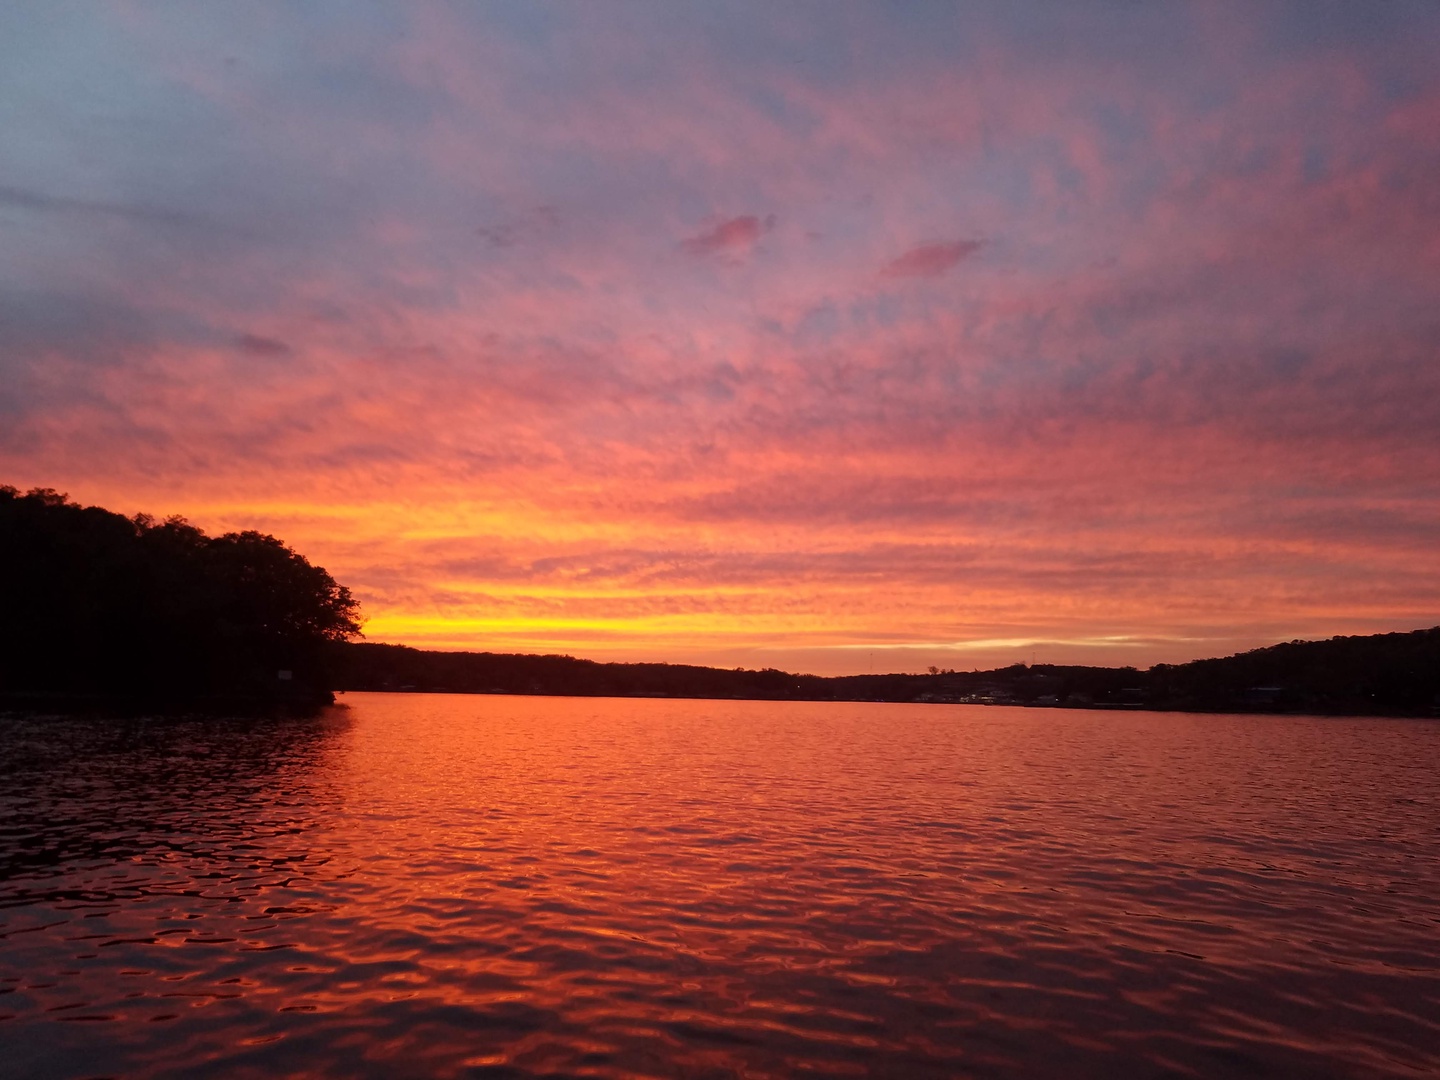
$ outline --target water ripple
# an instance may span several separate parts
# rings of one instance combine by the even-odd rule
[[[1440,1074],[1440,781],[1435,775],[1440,725],[1413,721],[1214,717],[940,707],[352,695],[351,707],[311,721],[0,720],[0,1035],[10,1076],[325,1076],[346,1077],[1225,1076],[1410,1077]]]

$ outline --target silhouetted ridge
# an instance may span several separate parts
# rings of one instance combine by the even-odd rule
[[[437,692],[762,699],[767,700],[862,700],[1244,712],[1304,712],[1350,714],[1430,715],[1440,706],[1440,629],[1277,645],[1227,657],[1148,669],[1023,664],[987,671],[821,677],[774,670],[721,669],[686,665],[603,663],[566,656],[427,651],[396,645],[361,643],[335,645],[333,665],[339,689]]]
[[[604,663],[567,656],[429,651],[391,644],[357,643],[335,647],[332,665],[339,689],[444,691],[470,693],[554,694],[584,696],[634,696],[765,699],[769,700],[830,698],[828,688],[835,680],[809,675],[795,675],[774,669],[751,670],[657,663]]]
[[[178,516],[158,521],[144,514],[131,518],[95,507],[83,507],[46,488],[22,494],[12,487],[0,487],[0,559],[7,577],[0,613],[0,692],[12,701],[24,695],[76,695],[154,703],[176,702],[315,701],[330,698],[327,645],[358,635],[358,605],[347,589],[276,538],[252,530],[210,537]]]

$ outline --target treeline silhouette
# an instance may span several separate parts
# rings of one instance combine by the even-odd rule
[[[1440,707],[1440,627],[1420,631],[1281,644],[1231,656],[1147,669],[1021,664],[987,671],[823,677],[772,670],[727,669],[654,663],[603,663],[566,656],[427,651],[396,645],[345,642],[331,647],[336,688],[355,690],[521,694],[917,702],[959,702],[1037,706],[1231,712],[1297,712],[1370,715],[1434,715]]]
[[[731,698],[782,700],[832,697],[827,687],[835,680],[809,675],[795,675],[774,669],[750,670],[658,663],[604,663],[567,656],[431,651],[390,644],[356,643],[333,647],[331,667],[339,690],[410,690],[432,692]]]
[[[82,507],[52,489],[19,490],[0,486],[0,562],[6,578],[0,613],[0,697],[9,702],[70,697],[141,703],[242,704],[276,702],[311,703],[330,699],[329,646],[359,634],[358,605],[347,589],[274,537],[251,530],[212,537],[180,518],[127,517],[96,507]]]
[[[1311,642],[1294,641],[1231,656],[1147,669],[1022,664],[986,671],[820,677],[768,669],[729,669],[657,663],[601,663],[567,656],[425,651],[398,645],[359,643],[359,608],[349,590],[273,536],[249,530],[210,537],[181,518],[129,517],[76,503],[49,488],[21,492],[0,486],[0,561],[5,581],[0,603],[0,707],[70,697],[145,706],[181,704],[213,709],[282,702],[309,704],[331,700],[332,689],[476,693],[969,703],[1169,710],[1427,715],[1440,711],[1440,628]]]

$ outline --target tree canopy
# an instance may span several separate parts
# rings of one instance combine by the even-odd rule
[[[251,530],[212,537],[179,517],[125,516],[96,507],[85,507],[50,489],[19,490],[0,486],[0,570],[4,584],[0,615],[0,690],[159,696],[236,694],[282,696],[325,689],[325,645],[360,636],[359,605],[347,588],[275,537]]]

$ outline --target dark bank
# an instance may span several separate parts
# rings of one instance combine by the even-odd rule
[[[0,607],[0,706],[49,709],[241,711],[311,707],[332,701],[328,646],[358,633],[358,606],[348,589],[276,538],[252,530],[211,537],[179,517],[125,516],[95,507],[81,507],[53,490],[0,487],[0,564],[5,567],[4,603]]]
[[[1440,712],[1440,629],[1281,643],[1229,657],[1137,668],[1019,664],[992,670],[825,677],[785,672],[658,663],[602,663],[567,656],[425,651],[398,645],[360,642],[360,607],[347,588],[276,538],[251,530],[212,537],[178,517],[125,516],[95,507],[81,507],[53,490],[0,487],[0,563],[6,567],[5,603],[0,610],[0,708],[76,711],[227,711],[302,710],[331,702],[336,690],[775,700],[918,702],[1214,712],[1427,716]]]
[[[1440,627],[1411,632],[1283,643],[1224,658],[1199,660],[1179,665],[1160,664],[1148,669],[1020,664],[993,670],[823,677],[774,670],[725,669],[653,663],[601,663],[572,657],[429,651],[375,643],[337,643],[330,647],[329,667],[342,690],[530,694],[587,696],[948,703],[1068,708],[1143,709],[1165,711],[1411,716],[1431,716],[1440,711]]]

